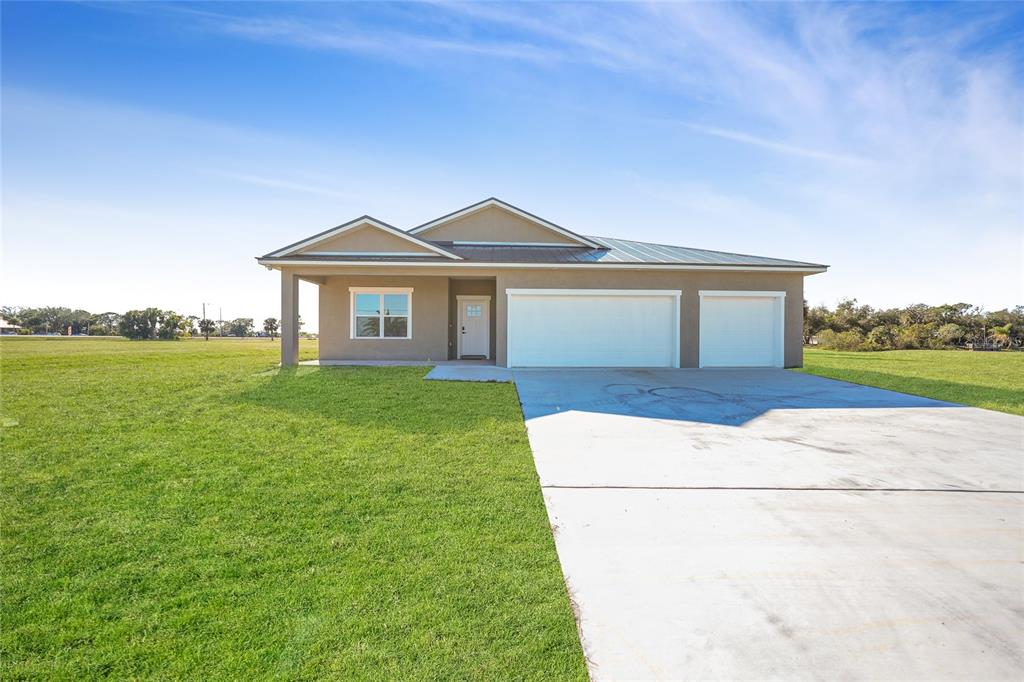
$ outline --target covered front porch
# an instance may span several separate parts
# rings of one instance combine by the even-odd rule
[[[319,269],[313,272],[285,269],[281,270],[281,366],[298,365],[299,315],[299,282],[317,284],[319,303],[319,359],[302,363],[308,365],[494,366],[498,357],[499,332],[496,327],[498,313],[504,302],[497,299],[497,278],[449,273],[369,275],[362,269],[336,273]]]

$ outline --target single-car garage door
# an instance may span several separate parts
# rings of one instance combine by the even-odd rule
[[[677,290],[640,290],[508,289],[508,366],[513,367],[679,367],[679,303],[681,292]]]
[[[783,367],[783,348],[784,292],[700,291],[699,349],[700,367]]]

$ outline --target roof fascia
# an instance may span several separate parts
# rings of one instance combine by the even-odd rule
[[[605,248],[585,237],[494,197],[492,197],[435,219],[409,230],[409,234],[419,234],[430,230],[486,208],[493,207],[501,208],[531,222],[575,241],[581,245],[593,248]]]
[[[733,271],[784,272],[813,274],[827,271],[829,266],[812,264],[788,266],[745,264],[681,264],[657,263],[500,263],[473,261],[466,261],[451,263],[435,261],[427,262],[399,261],[346,261],[304,260],[300,257],[285,259],[263,257],[256,260],[259,264],[269,268],[284,266],[351,266],[374,267],[463,267],[485,269],[593,269]]]
[[[278,258],[291,255],[300,250],[337,236],[354,229],[365,226],[370,226],[381,230],[451,259],[456,260],[463,260],[460,256],[395,227],[367,215],[356,219],[299,241],[273,252],[266,254],[263,258]]]

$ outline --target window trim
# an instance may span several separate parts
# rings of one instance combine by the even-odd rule
[[[413,287],[356,287],[349,287],[350,299],[349,303],[350,309],[350,340],[357,341],[392,341],[411,340],[413,332]],[[386,317],[407,317],[407,335],[403,337],[391,337],[383,336],[384,331],[383,314],[377,316],[381,321],[380,332],[382,336],[370,337],[361,337],[356,335],[356,309],[355,298],[357,294],[376,294],[381,296],[389,294],[406,294],[408,298],[408,315],[390,316]]]

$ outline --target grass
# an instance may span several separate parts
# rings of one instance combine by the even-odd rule
[[[277,344],[258,340],[163,342],[22,338],[0,340],[2,379],[2,678],[280,679],[585,679],[586,671],[514,390],[510,385],[423,382],[423,368],[276,368]],[[302,356],[315,356],[315,346],[304,342]]]
[[[845,352],[805,349],[803,372],[922,396],[1020,415],[1024,415],[1024,352],[981,352],[924,350],[872,352]]]

